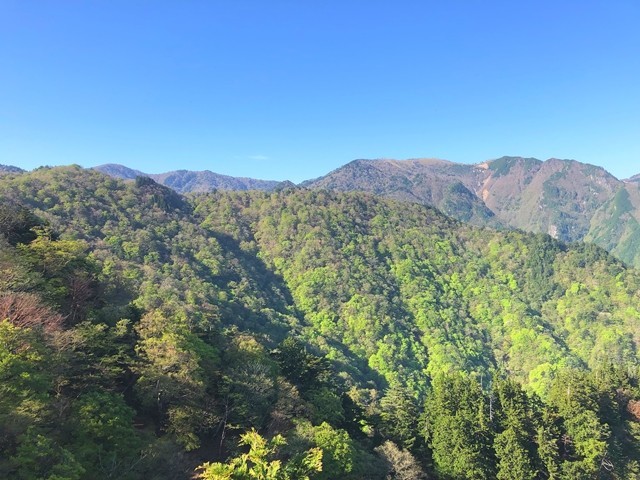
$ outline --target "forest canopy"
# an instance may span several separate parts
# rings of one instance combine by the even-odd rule
[[[184,197],[148,179],[127,183],[73,166],[0,177],[0,477],[26,479],[192,478],[335,479],[461,479],[632,478],[640,473],[640,392],[638,388],[638,348],[640,341],[640,274],[591,244],[563,244],[547,236],[469,227],[424,206],[397,203],[365,194],[287,189],[275,192],[218,192]]]

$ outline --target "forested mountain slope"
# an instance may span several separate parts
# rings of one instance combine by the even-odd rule
[[[587,240],[596,243],[630,264],[640,266],[640,247],[629,239],[636,229],[634,221],[619,213],[611,213],[611,205],[625,190],[629,193],[625,211],[635,217],[640,216],[640,204],[638,198],[640,187],[636,181],[621,182],[602,168],[570,160],[550,159],[544,162],[534,158],[503,157],[496,160],[473,165],[458,164],[441,160],[356,160],[318,179],[304,182],[306,187],[347,191],[366,191],[392,198],[434,206],[452,217],[477,225],[517,228],[536,233],[547,233],[560,240],[568,242]]]
[[[198,471],[202,478],[252,478],[240,474],[247,461],[235,447],[240,434],[252,450],[251,463],[272,467],[273,478],[424,478],[425,473],[435,478],[628,478],[638,473],[640,408],[637,378],[640,335],[640,275],[599,248],[585,244],[566,245],[547,236],[473,228],[425,206],[395,202],[366,194],[297,189],[274,192],[217,192],[185,198],[145,177],[127,183],[77,167],[62,167],[0,177],[0,294],[0,451],[0,476],[23,478],[189,478],[197,464],[212,460]]]
[[[535,233],[546,233],[559,240],[567,242],[584,241],[596,243],[630,265],[640,267],[640,223],[640,183],[635,176],[622,182],[600,167],[569,160],[550,159],[544,162],[535,158],[504,157],[477,164],[460,164],[438,159],[388,160],[355,160],[321,177],[301,182],[302,187],[347,192],[356,191],[367,192],[396,200],[434,206],[447,215],[473,225],[495,228],[514,228]],[[115,178],[131,180],[141,176],[146,176],[180,193],[201,193],[216,190],[257,190],[272,191],[293,187],[294,183],[231,177],[207,171],[182,170],[158,174],[148,174],[117,164],[105,164],[93,168]],[[21,168],[0,166],[0,173],[21,173]]]
[[[419,203],[435,207],[455,218],[477,225],[500,225],[495,215],[474,192],[480,180],[482,170],[479,166],[461,164],[435,159],[418,159],[414,160],[355,160],[320,178],[303,182],[303,186],[310,188],[327,189],[341,191],[365,191],[393,199]]]
[[[317,191],[297,191],[268,195],[252,194],[212,195],[195,198],[196,214],[204,217],[203,227],[226,232],[251,249],[283,278],[310,326],[308,336],[325,343],[337,358],[345,354],[344,345],[352,355],[368,359],[368,366],[391,381],[399,375],[416,378],[454,370],[471,370],[487,375],[491,369],[500,368],[543,393],[549,374],[560,365],[593,366],[606,357],[635,361],[639,314],[635,307],[639,299],[637,273],[624,267],[595,246],[576,244],[570,247],[541,235],[475,229],[446,218],[436,211],[422,206],[391,203],[361,194],[341,194]]]

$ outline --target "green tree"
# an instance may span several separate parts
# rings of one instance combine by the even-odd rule
[[[188,450],[193,450],[200,445],[199,432],[213,427],[218,421],[210,407],[214,400],[212,396],[213,378],[210,372],[215,370],[218,360],[218,354],[216,349],[191,332],[179,319],[169,319],[160,311],[154,311],[144,316],[137,327],[140,338],[135,350],[140,360],[136,368],[139,377],[136,384],[136,390],[140,399],[147,410],[166,423],[167,430],[175,434],[179,442]]]
[[[197,468],[199,478],[206,480],[309,480],[311,474],[322,471],[322,460],[323,454],[321,449],[313,448],[296,456],[287,462],[275,458],[280,447],[287,445],[284,437],[278,435],[269,440],[262,437],[254,430],[241,435],[240,446],[245,445],[249,447],[249,452],[232,459],[227,463],[205,463]]]
[[[406,449],[411,449],[415,445],[418,433],[418,425],[419,413],[416,400],[410,391],[398,382],[393,382],[380,401],[380,417],[381,419],[380,430],[383,436],[392,440]]]
[[[15,479],[24,480],[79,480],[85,478],[86,471],[70,451],[58,445],[56,441],[38,432],[34,428],[30,428],[20,439],[20,443],[14,456],[9,459],[14,466]]]
[[[444,375],[435,379],[425,405],[427,443],[431,448],[436,471],[442,477],[448,479],[486,479],[495,478],[495,461],[492,448],[493,436],[490,426],[490,413],[488,403],[479,384],[475,379],[459,375]]]
[[[506,379],[499,379],[493,385],[490,400],[490,417],[498,431],[494,439],[494,449],[497,460],[497,472],[496,479],[501,480],[533,480],[537,473],[534,467],[535,463],[535,446],[533,442],[535,431],[532,408],[528,397],[519,384],[512,380]]]
[[[280,367],[283,375],[303,392],[305,392],[313,388],[320,387],[328,381],[329,375],[329,364],[325,358],[309,353],[303,343],[291,337],[287,337],[273,352],[274,357]]]
[[[132,479],[132,469],[138,462],[141,457],[143,443],[133,427],[133,419],[135,412],[127,405],[121,396],[113,393],[93,391],[82,394],[72,407],[72,415],[69,422],[73,429],[73,443],[69,446],[87,471],[91,471],[94,478],[111,478]]]
[[[598,393],[587,372],[575,370],[562,371],[556,378],[549,393],[549,403],[556,408],[563,421],[565,433],[563,440],[561,453],[564,459],[562,468],[565,475],[574,478],[588,478],[596,475],[607,456],[609,439],[611,431],[609,426],[599,418]]]
[[[4,203],[0,203],[0,236],[4,236],[10,245],[15,245],[22,243],[28,243],[35,239],[37,235],[33,232],[34,227],[41,226],[42,222],[32,211],[22,206]]]

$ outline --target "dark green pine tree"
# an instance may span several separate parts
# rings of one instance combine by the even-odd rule
[[[490,415],[497,431],[494,441],[494,449],[497,460],[497,472],[496,479],[501,480],[532,480],[536,477],[535,462],[535,432],[529,398],[518,383],[512,380],[497,380],[493,386],[490,398]]]
[[[588,372],[576,370],[568,370],[560,373],[555,379],[550,390],[548,400],[550,404],[558,410],[560,416],[563,420],[564,434],[561,446],[562,465],[563,473],[566,478],[595,478],[601,470],[608,459],[610,432],[610,426],[602,421],[599,416],[598,393],[592,381]]]
[[[489,404],[477,380],[459,375],[444,375],[435,379],[425,405],[426,425],[426,440],[431,449],[436,472],[442,479],[470,479],[479,480],[496,478],[495,467],[495,458],[492,450],[493,440],[490,417]]]
[[[391,439],[397,444],[409,449],[413,448],[417,438],[419,413],[415,398],[408,389],[397,382],[393,382],[386,391],[380,402],[381,411],[380,415],[381,419],[380,429],[382,434],[387,438]]]
[[[561,421],[555,408],[542,404],[538,406],[538,418],[536,432],[536,440],[538,463],[538,470],[544,474],[550,480],[556,480],[561,478],[560,453],[559,447],[561,439]]]

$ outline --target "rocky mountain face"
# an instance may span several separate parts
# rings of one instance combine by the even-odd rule
[[[481,176],[482,168],[476,165],[464,165],[435,159],[399,160],[355,160],[323,177],[303,182],[302,186],[317,189],[327,189],[341,191],[364,191],[398,200],[415,202],[435,207],[455,218],[472,224],[497,226],[499,222],[495,215],[478,196],[474,190]]]
[[[588,240],[608,249],[630,264],[640,265],[640,195],[640,174],[624,182],[615,178],[603,168],[570,160],[551,159],[544,161],[533,158],[503,157],[493,161],[472,165],[464,165],[441,160],[425,159],[399,161],[395,160],[356,160],[320,178],[305,182],[303,186],[316,189],[332,189],[342,191],[361,190],[400,200],[416,202],[436,207],[454,218],[474,224],[494,227],[503,226],[539,233],[546,233],[557,239],[568,242]]]
[[[264,190],[268,191],[276,189],[282,184],[287,182],[272,181],[222,175],[207,170],[201,171],[178,170],[159,174],[149,174],[117,164],[105,164],[93,168],[96,170],[116,178],[125,179],[132,179],[142,176],[148,177],[163,185],[167,186],[180,193],[199,193],[217,190]]]
[[[590,230],[590,222],[598,209],[613,196],[618,189],[623,187],[622,183],[602,168],[568,160],[551,159],[544,162],[534,159],[526,159],[505,157],[496,161],[487,163],[481,186],[476,192],[484,201],[486,205],[507,225],[529,231],[547,233],[556,238],[569,242],[582,240]]]

